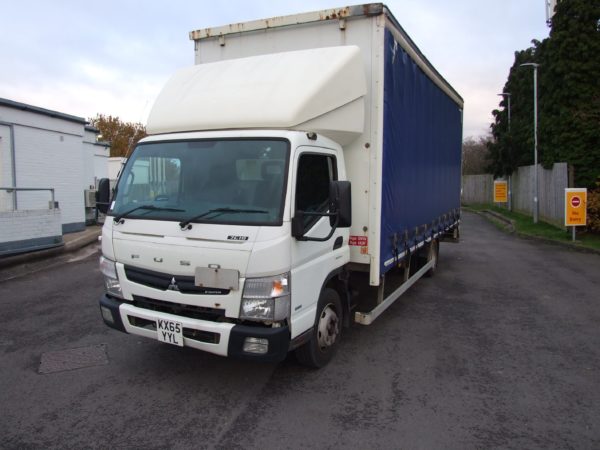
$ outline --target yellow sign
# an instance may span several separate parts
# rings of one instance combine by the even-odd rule
[[[501,180],[494,180],[494,203],[508,203],[508,188],[507,181]]]
[[[586,213],[587,199],[587,189],[583,188],[565,188],[565,226],[585,226],[587,221]]]

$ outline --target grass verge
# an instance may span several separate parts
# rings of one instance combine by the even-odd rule
[[[534,224],[531,216],[526,215],[493,205],[487,204],[480,204],[478,205],[463,205],[464,209],[480,212],[487,211],[492,211],[512,221],[516,232],[521,235],[545,239],[572,245],[578,247],[600,250],[600,235],[585,232],[582,227],[578,227],[575,243],[572,239],[571,229],[559,228],[553,225],[540,221],[536,224]]]

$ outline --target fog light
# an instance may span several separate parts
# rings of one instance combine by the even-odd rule
[[[248,353],[263,354],[268,354],[268,339],[251,337],[247,337],[244,342],[243,351]]]
[[[102,316],[105,321],[111,324],[114,324],[114,321],[112,313],[110,309],[106,307],[102,306],[100,307]]]

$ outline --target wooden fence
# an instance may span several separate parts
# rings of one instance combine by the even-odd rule
[[[494,179],[492,174],[484,174],[482,175],[464,175],[462,178],[461,200],[463,204],[485,204],[493,202],[493,191]]]
[[[561,226],[564,224],[564,189],[569,187],[569,172],[567,163],[555,163],[551,169],[547,170],[540,165],[538,167],[539,216],[541,220]],[[512,206],[513,210],[529,215],[533,215],[534,181],[534,165],[521,167],[511,176]],[[493,202],[493,175],[488,174],[484,175],[467,175],[462,178],[462,204],[484,204]]]

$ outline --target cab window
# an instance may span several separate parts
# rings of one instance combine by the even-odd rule
[[[330,181],[337,180],[336,162],[334,156],[328,155],[307,153],[301,155],[299,159],[298,166],[296,189],[296,210],[301,210],[307,212],[327,212],[328,208],[329,194],[329,187]],[[312,216],[305,216],[304,221],[305,228],[308,228],[317,221],[320,217]]]

